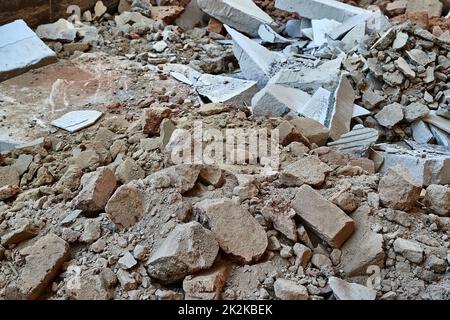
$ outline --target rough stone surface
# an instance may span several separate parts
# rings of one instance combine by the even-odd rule
[[[424,257],[424,251],[422,247],[418,244],[409,240],[404,239],[400,238],[397,238],[394,242],[393,246],[395,251],[396,252],[400,254],[410,261],[414,263],[419,264],[423,261]]]
[[[299,188],[291,205],[301,219],[321,238],[334,247],[340,248],[352,234],[354,230],[354,221],[350,218],[339,208],[325,199],[316,191],[309,186],[305,185]]]
[[[274,284],[275,296],[281,300],[308,300],[309,295],[307,288],[294,282],[290,280],[284,279],[277,279]]]
[[[109,200],[106,206],[105,211],[109,218],[120,228],[128,228],[134,225],[143,216],[145,211],[144,196],[143,191],[131,185],[124,185],[119,187]]]
[[[147,263],[147,270],[151,276],[165,282],[173,282],[182,279],[187,275],[210,268],[213,264],[216,258],[219,248],[212,232],[204,228],[198,222],[190,222],[190,223],[178,225],[168,236],[161,245],[150,257]]]
[[[450,216],[450,189],[448,186],[436,185],[431,185],[426,189],[425,202],[428,209],[434,213],[441,216]]]
[[[381,202],[384,206],[399,210],[410,210],[415,207],[419,199],[422,188],[421,184],[413,178],[407,169],[399,165],[391,168],[382,178],[380,181],[378,190]]]
[[[244,263],[250,263],[259,260],[266,250],[268,243],[267,236],[264,230],[254,217],[246,210],[236,205],[230,199],[215,199],[213,200],[205,200],[196,204],[195,208],[207,222],[218,242],[221,249],[238,261]]]
[[[333,292],[337,299],[342,300],[375,300],[377,293],[376,291],[365,286],[358,284],[354,283],[350,283],[338,278],[334,277],[329,277],[329,284]]]
[[[306,183],[314,187],[320,187],[324,183],[327,176],[332,170],[328,165],[324,163],[316,156],[307,156],[291,164],[284,169],[281,174],[279,182],[287,186],[300,186]]]

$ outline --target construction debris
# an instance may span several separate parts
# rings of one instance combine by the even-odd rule
[[[56,54],[39,39],[36,35],[26,24],[22,19],[2,26],[0,26],[1,41],[0,39],[0,82],[26,72],[31,69],[38,68],[53,63],[57,61]]]

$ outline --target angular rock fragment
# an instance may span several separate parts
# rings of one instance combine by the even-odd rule
[[[429,210],[440,216],[450,216],[450,189],[448,186],[436,185],[430,185],[426,190],[425,203]]]
[[[379,185],[378,190],[381,202],[385,206],[394,209],[408,211],[415,207],[419,199],[422,188],[421,184],[412,176],[406,168],[399,165],[391,168],[381,179]]]
[[[370,212],[370,208],[367,206],[362,206],[351,215],[355,222],[355,231],[350,239],[346,241],[342,247],[341,262],[341,266],[347,276],[350,277],[362,275],[365,275],[368,267],[372,265],[383,267],[384,263],[383,236],[380,234],[375,233],[371,230],[368,222]]]
[[[25,218],[23,218],[18,220],[13,227],[13,230],[12,230],[1,237],[0,244],[6,247],[12,244],[18,244],[24,241],[34,237],[38,234],[38,227]]]
[[[76,34],[76,30],[73,24],[64,19],[60,19],[56,22],[51,24],[47,24],[41,25],[37,28],[36,33],[40,38],[45,40],[62,41],[71,42],[75,40]]]
[[[39,297],[57,275],[63,264],[69,257],[69,246],[64,240],[53,234],[48,234],[37,241],[33,246],[23,249],[22,253],[26,255],[24,267],[21,269],[18,280],[9,284],[6,290],[6,294],[9,299],[38,299]]]
[[[229,199],[214,199],[210,200],[205,200],[198,203],[194,207],[202,218],[206,221],[217,240],[221,249],[239,262],[246,263],[250,263],[259,260],[266,250],[268,243],[267,236],[264,230],[255,218],[246,210],[235,204]]]
[[[275,281],[274,286],[275,295],[278,299],[285,300],[308,300],[309,296],[307,288],[294,282],[294,281],[279,278]]]
[[[94,270],[89,270],[80,274],[78,279],[73,278],[73,282],[77,285],[66,285],[66,291],[70,297],[76,300],[110,300],[113,296],[113,291],[104,280],[101,274],[97,274]],[[76,275],[73,277],[77,277]]]
[[[412,134],[414,140],[419,143],[423,144],[427,144],[431,142],[434,138],[433,134],[428,126],[425,122],[421,120],[417,120],[411,124]]]
[[[53,63],[57,61],[56,54],[40,40],[38,36],[31,30],[23,20],[17,20],[13,22],[0,27],[0,82],[19,75],[32,69],[37,68]]]
[[[391,128],[401,121],[402,121],[404,117],[403,106],[398,103],[394,103],[386,106],[379,112],[375,115],[375,117],[379,124],[384,127]]]
[[[287,120],[283,121],[282,121],[280,125],[276,128],[279,132],[279,141],[281,145],[286,146],[287,146],[293,142],[298,142],[302,143],[307,146],[310,146],[310,143],[307,138],[303,136],[297,128],[288,121]]]
[[[273,223],[273,227],[284,235],[289,239],[293,241],[297,241],[297,229],[294,217],[296,213],[291,207],[290,209],[289,203],[284,199],[277,197],[275,197],[266,204],[262,210],[263,216],[269,221]]]
[[[185,299],[218,300],[221,298],[221,293],[222,289],[225,284],[229,271],[229,266],[227,263],[218,261],[211,269],[192,275],[187,276],[183,281],[183,289],[185,292]]]
[[[433,61],[427,53],[419,49],[413,49],[411,50],[406,52],[408,57],[413,61],[419,66],[423,66],[424,67],[431,63]]]
[[[72,206],[75,209],[79,209],[86,213],[90,214],[97,213],[104,210],[106,204],[116,188],[117,182],[114,173],[106,167],[97,168],[97,171],[85,174],[81,179],[82,189],[76,198],[73,199]]]
[[[198,222],[190,222],[190,223],[178,225],[168,236],[161,245],[150,257],[147,263],[147,269],[149,274],[154,278],[166,283],[170,283],[182,279],[187,275],[210,268],[213,264],[216,258],[219,248],[212,232],[204,228]]]
[[[408,0],[406,10],[407,13],[411,12],[411,13],[419,11],[426,11],[429,16],[432,17],[440,17],[442,13],[443,6],[442,1],[436,0]]]
[[[256,5],[253,1],[249,0],[197,0],[199,6],[204,12],[225,24],[235,29],[254,37],[258,37],[258,30],[261,24],[274,24],[273,19]]]
[[[15,167],[11,166],[2,166],[4,167],[0,167],[0,187],[10,186],[14,187],[18,187],[20,182],[20,177],[19,173]]]
[[[309,118],[297,118],[299,119],[294,119],[290,121],[292,125],[294,125],[301,134],[308,139],[310,143],[314,143],[319,146],[323,146],[327,141],[329,137],[329,129],[317,121]]]
[[[326,18],[333,19],[339,22],[343,22],[357,15],[368,15],[368,11],[363,9],[340,2],[332,0],[276,0],[275,4],[276,8],[291,12],[297,12],[302,17],[313,19],[321,19]]]
[[[401,57],[399,57],[394,63],[396,68],[402,72],[403,74],[409,78],[415,78],[416,76],[415,70],[414,72],[411,67],[407,62],[406,60]]]
[[[105,212],[112,222],[116,224],[119,228],[124,229],[131,227],[143,216],[145,211],[144,196],[143,191],[131,185],[124,185],[119,187],[109,200],[105,208]]]
[[[294,200],[292,201],[291,205],[303,222],[308,226],[322,239],[332,246],[340,248],[351,235],[354,230],[354,221],[350,218],[339,208],[324,198],[316,191],[307,185],[302,185],[298,190]]]
[[[369,148],[378,140],[379,136],[378,130],[365,127],[361,125],[357,125],[348,133],[343,135],[336,141],[328,143],[328,147],[329,146],[338,150],[344,153],[349,153],[361,157],[367,156]]]
[[[375,300],[376,298],[377,292],[374,290],[359,284],[346,282],[347,281],[334,277],[330,277],[328,283],[337,299],[342,300]]]
[[[408,105],[409,106],[404,107],[404,115],[405,119],[409,122],[413,122],[426,116],[429,114],[429,110],[427,106],[421,103],[417,102],[416,102]]]
[[[0,187],[0,201],[4,201],[12,198],[17,195],[20,191],[19,187],[15,186],[7,185],[6,186]]]
[[[424,251],[422,247],[418,244],[414,242],[405,239],[399,238],[397,238],[394,242],[393,246],[395,251],[395,252],[400,254],[410,261],[414,263],[419,264],[423,261],[424,257]]]
[[[309,94],[298,89],[286,87],[281,85],[269,84],[256,94],[253,96],[251,103],[253,112],[256,116],[275,117],[280,117],[292,111],[297,112],[301,106],[308,102],[311,97]]]
[[[292,187],[297,186],[302,186],[303,184],[307,184],[314,187],[320,187],[324,183],[327,176],[332,170],[328,165],[324,163],[316,156],[308,156],[302,158],[286,167],[281,173],[280,178],[280,183],[284,185]]]
[[[164,107],[155,107],[144,111],[142,119],[143,132],[148,135],[153,136],[160,134],[160,125],[164,118],[170,118],[172,114],[171,109]]]
[[[130,158],[128,158],[120,164],[116,169],[116,173],[118,180],[124,184],[131,182],[132,180],[136,180],[143,179],[145,176],[145,171],[141,168],[137,162]]]
[[[280,54],[273,52],[258,44],[252,40],[228,26],[225,24],[225,28],[231,36],[233,40],[233,48],[234,54],[237,58],[242,71],[246,79],[257,81],[259,86],[263,86],[268,82],[271,77],[272,70],[272,66],[282,58]]]

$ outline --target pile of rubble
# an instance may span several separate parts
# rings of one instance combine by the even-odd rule
[[[45,120],[20,129],[13,123],[0,124],[5,132],[17,132],[23,142],[0,141],[0,299],[228,299],[338,300],[448,299],[450,295],[450,212],[449,89],[446,84],[450,63],[448,31],[419,29],[408,22],[394,25],[380,10],[373,11],[330,0],[298,0],[256,1],[212,0],[196,0],[157,5],[136,1],[121,1],[117,15],[110,15],[100,0],[92,12],[38,27],[35,34],[22,20],[0,27],[0,34],[8,34],[11,28],[24,31],[0,42],[0,62],[0,68],[0,111],[8,116],[8,107],[24,104],[29,114],[43,96],[52,109],[73,103],[78,109],[40,115]],[[195,150],[191,136],[196,134],[196,122],[224,136],[229,129],[272,132],[266,137],[280,161],[275,167],[269,159],[242,147],[234,138],[224,157],[234,154],[242,160],[229,163],[177,163],[172,156],[179,150]],[[85,74],[99,74],[109,78],[107,89],[98,89],[92,100],[88,89],[100,80]],[[32,45],[34,55],[13,59],[10,53]],[[32,99],[23,97],[24,87],[40,83]],[[81,86],[76,103],[69,100],[70,85]],[[200,136],[203,149],[214,147],[214,138]],[[54,74],[75,77],[67,84]],[[36,140],[33,132],[45,133]]]

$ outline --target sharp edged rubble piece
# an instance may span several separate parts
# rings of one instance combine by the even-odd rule
[[[357,125],[348,133],[341,136],[337,141],[331,142],[327,145],[346,153],[350,153],[360,157],[365,157],[368,153],[368,149],[379,139],[379,134],[377,130],[370,128],[366,128],[361,125]]]
[[[73,133],[89,126],[93,124],[102,116],[102,112],[97,111],[93,110],[83,110],[79,111],[75,111],[67,113],[59,118],[52,121],[52,125],[59,128]]]
[[[197,0],[199,6],[204,12],[235,29],[245,33],[251,36],[258,37],[258,30],[261,24],[274,24],[273,19],[268,14],[263,11],[251,0]]]
[[[258,85],[263,86],[268,82],[271,77],[272,68],[275,63],[281,61],[282,55],[271,51],[255,42],[244,35],[238,32],[229,26],[225,25],[227,31],[233,39],[233,51],[238,60],[240,67],[247,80],[253,80],[258,82]]]
[[[297,12],[300,16],[311,19],[321,19],[326,18],[335,20],[339,22],[343,22],[357,15],[369,15],[370,12],[366,10],[340,2],[332,0],[276,0],[275,4],[276,8],[291,12]]]
[[[53,63],[57,61],[56,54],[40,40],[38,36],[31,30],[23,20],[17,20],[14,22],[0,26],[0,82],[26,72],[32,69],[41,67]]]
[[[292,111],[297,112],[308,102],[311,97],[309,94],[298,89],[286,87],[281,85],[269,84],[252,98],[252,107],[253,113],[257,116],[276,117],[280,117]]]

